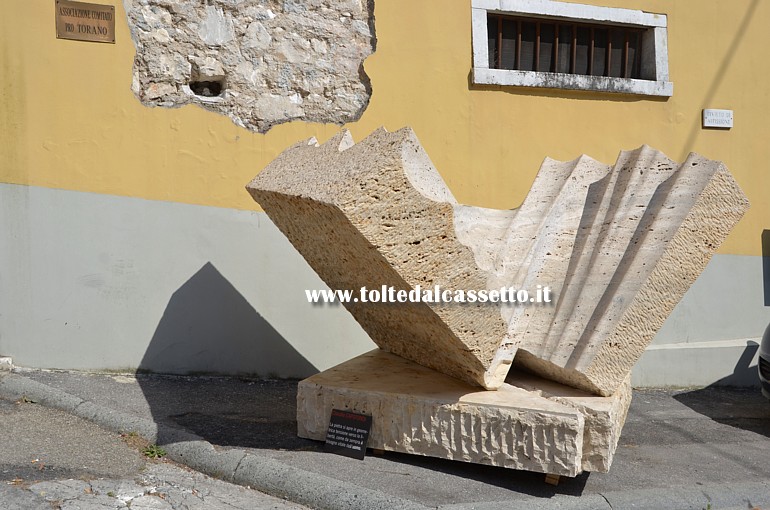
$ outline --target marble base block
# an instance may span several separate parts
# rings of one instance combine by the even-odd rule
[[[297,401],[298,435],[305,438],[324,441],[332,408],[372,415],[373,420],[368,447],[405,453],[574,477],[584,470],[605,471],[609,468],[630,401],[630,386],[628,382],[612,397],[599,397],[529,375],[512,374],[498,391],[486,391],[382,350],[374,350],[299,382]]]

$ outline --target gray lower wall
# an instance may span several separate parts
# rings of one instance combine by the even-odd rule
[[[634,369],[632,383],[637,387],[688,386],[703,386],[715,383],[725,385],[759,385],[757,374],[757,353],[762,334],[770,321],[770,306],[766,306],[766,298],[770,289],[770,275],[763,270],[763,257],[753,256],[715,255],[705,270],[674,310]],[[757,245],[761,244],[761,233],[757,233]]]
[[[375,347],[344,307],[312,306],[306,302],[304,289],[326,287],[264,213],[250,212],[14,185],[0,185],[0,354],[12,356],[18,366],[71,369],[143,369],[174,373],[215,372],[304,377]]]
[[[327,288],[263,213],[206,207],[16,185],[0,184],[0,355],[12,356],[18,366],[91,370],[132,370],[137,368],[170,373],[235,373],[299,378],[327,368],[375,347],[343,307],[307,304],[304,289]],[[756,343],[770,320],[770,307],[764,307],[762,257],[717,255],[674,312],[634,370],[634,383],[641,386],[729,384],[754,383]]]

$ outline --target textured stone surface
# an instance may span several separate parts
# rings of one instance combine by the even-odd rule
[[[379,288],[384,285],[406,290],[419,286],[466,290],[511,287],[533,291],[539,285],[551,287],[554,298],[550,305],[504,306],[485,304],[347,304],[347,308],[381,348],[465,381],[492,390],[501,386],[513,361],[545,377],[601,395],[612,395],[622,386],[634,363],[748,206],[748,201],[723,165],[693,154],[681,166],[649,147],[621,153],[614,168],[584,156],[570,162],[545,161],[522,207],[510,212],[458,205],[410,129],[391,133],[379,130],[357,144],[344,132],[318,148],[313,139],[286,150],[247,186],[253,197],[332,289]]]
[[[582,471],[584,420],[582,413],[576,408],[506,384],[497,391],[485,391],[381,350],[375,350],[300,382],[297,395],[298,432],[301,437],[324,440],[332,409],[344,409],[373,416],[368,446],[373,448],[539,472],[573,476]]]
[[[375,41],[371,0],[214,0],[203,2],[183,0],[123,0],[136,50],[132,90],[145,105],[173,107],[192,103],[228,116],[238,125],[263,133],[273,125],[293,120],[300,120],[341,124],[359,118],[369,101],[370,86],[363,68],[363,60],[374,51]]]
[[[452,222],[454,199],[411,130],[404,129],[394,133],[379,130],[353,146],[349,133],[343,133],[319,147],[303,142],[285,151],[248,185],[250,193],[331,289],[380,288],[384,285],[404,290],[437,285],[447,289],[480,289],[486,286],[487,275],[476,267],[471,250],[457,242]],[[473,384],[498,387],[503,382],[507,368],[491,383],[486,382],[486,372],[507,329],[498,309],[480,304],[470,305],[413,303],[376,305],[359,302],[345,305],[379,347]]]
[[[583,415],[585,422],[583,438],[583,454],[581,467],[584,471],[599,472],[608,472],[613,459],[624,423],[631,403],[632,391],[629,375],[614,395],[605,397],[592,394],[513,369],[505,381],[508,385],[526,390],[540,396],[576,409]]]
[[[480,264],[491,273],[492,283],[529,286],[536,282],[553,287],[558,296],[553,307],[522,307],[503,310],[509,325],[508,335],[518,349],[515,361],[546,377],[604,395],[615,393],[660,327],[748,207],[748,201],[723,164],[693,154],[679,165],[647,146],[621,153],[613,169],[584,157],[565,164],[546,159],[525,202],[516,212],[496,249],[498,256],[493,265]]]

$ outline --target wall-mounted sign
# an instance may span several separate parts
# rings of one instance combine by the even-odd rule
[[[56,0],[56,14],[55,12],[57,38],[95,42],[115,43],[115,6],[62,0]]]
[[[733,127],[733,110],[716,109],[703,109],[703,127],[720,128],[728,129]]]

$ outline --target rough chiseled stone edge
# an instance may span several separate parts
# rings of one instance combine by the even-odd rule
[[[554,404],[544,399],[547,409],[537,410],[528,404],[516,409],[517,388],[508,388],[495,392],[499,396],[510,395],[510,406],[499,406],[463,401],[457,398],[390,392],[384,388],[380,391],[359,389],[326,379],[332,371],[349,370],[350,381],[367,377],[368,373],[347,369],[343,364],[299,382],[297,400],[298,436],[324,441],[332,409],[342,409],[369,415],[374,419],[367,447],[466,462],[575,477],[582,471],[585,420],[580,411],[565,405],[562,412],[553,412]],[[426,390],[440,393],[441,387]],[[479,391],[469,385],[468,393]],[[439,385],[443,374],[437,373]]]
[[[630,406],[632,396],[631,375],[628,375],[615,394],[608,397],[597,396],[550,381],[545,381],[533,375],[520,376],[513,372],[506,381],[508,384],[533,392],[543,397],[577,409],[583,414],[585,420],[582,467],[583,471],[607,473],[610,469]]]

